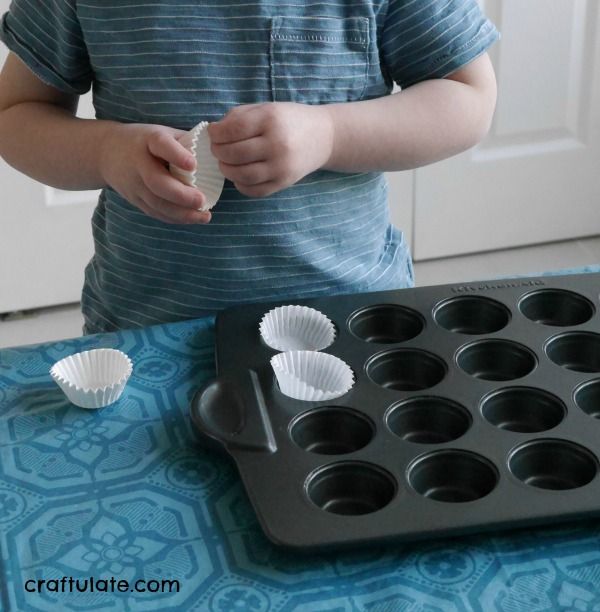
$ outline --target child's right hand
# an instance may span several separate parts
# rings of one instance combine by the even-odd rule
[[[116,124],[111,125],[101,145],[100,158],[100,172],[105,183],[117,192],[129,202],[150,216],[166,223],[176,224],[208,223],[212,217],[210,213],[197,210],[204,204],[205,196],[195,188],[185,185],[171,175],[167,165],[171,163],[185,170],[193,170],[196,165],[195,157],[176,139],[186,132],[164,126],[141,124]]]

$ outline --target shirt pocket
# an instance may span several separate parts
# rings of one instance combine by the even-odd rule
[[[271,19],[270,52],[271,85],[273,100],[314,104],[355,101],[361,99],[366,87],[368,70],[369,30],[369,19],[362,17],[332,18],[324,17],[299,17],[277,16]]]

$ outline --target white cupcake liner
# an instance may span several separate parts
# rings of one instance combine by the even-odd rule
[[[126,354],[118,350],[105,348],[81,352],[67,357],[54,364],[49,372],[51,376],[72,403],[80,407],[93,409],[104,407],[118,400],[132,372],[132,362]]]
[[[259,328],[262,339],[270,347],[276,350],[283,351],[305,350],[318,351],[328,347],[332,344],[335,338],[335,326],[326,316],[317,310],[306,306],[288,305],[275,308],[266,313],[260,323]]]
[[[172,174],[181,181],[200,190],[206,197],[206,203],[200,210],[206,211],[212,209],[217,202],[222,192],[224,184],[224,178],[219,169],[218,161],[212,154],[210,148],[211,143],[207,131],[208,122],[202,121],[178,140],[195,156],[197,164],[194,171],[186,171],[172,164],[169,167]]]
[[[280,389],[285,395],[295,399],[307,401],[326,401],[342,396],[350,390],[354,383],[354,376],[352,370],[344,361],[330,354],[311,351],[290,351],[275,355],[270,362],[275,373]]]

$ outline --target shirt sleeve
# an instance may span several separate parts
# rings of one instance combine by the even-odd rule
[[[390,0],[383,29],[380,48],[382,67],[393,80],[403,88],[427,79],[445,77],[484,53],[500,36],[494,25],[483,14],[476,0]]]
[[[76,0],[45,0],[41,2],[33,0],[13,0],[8,11],[2,18],[0,25],[0,39],[45,83],[67,93],[82,94],[89,90],[92,82],[92,73],[87,49],[76,12]]]

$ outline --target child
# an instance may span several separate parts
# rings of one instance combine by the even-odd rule
[[[404,170],[428,164],[473,146],[487,133],[496,100],[495,78],[486,50],[499,36],[493,25],[482,15],[475,0],[363,0],[292,3],[261,0],[182,3],[172,0],[154,3],[111,0],[92,3],[75,0],[14,0],[1,25],[0,36],[11,52],[0,76],[0,154],[13,166],[40,181],[62,189],[104,188],[92,219],[95,253],[86,270],[82,299],[85,332],[92,333],[202,316],[235,303],[408,287],[413,283],[411,258],[401,233],[389,223],[383,170]],[[196,162],[177,139],[202,119],[213,123],[209,128],[212,150],[226,179],[224,191],[212,213],[198,211],[204,195],[169,175],[168,163],[192,170]],[[74,118],[78,97],[92,87],[97,120]],[[394,81],[403,89],[390,96]]]

